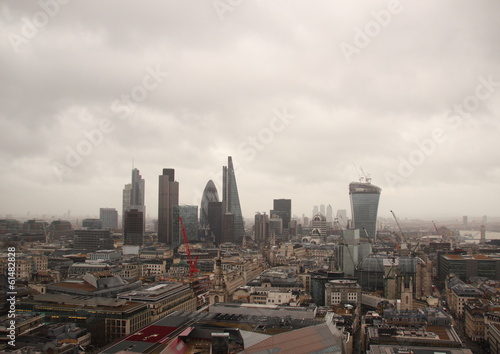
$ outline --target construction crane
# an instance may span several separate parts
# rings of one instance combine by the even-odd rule
[[[191,256],[189,245],[189,242],[186,233],[182,217],[179,217],[179,219],[183,236],[189,267],[189,276],[191,277],[195,275],[198,271],[197,266],[198,256],[193,260]]]
[[[405,237],[401,227],[397,218],[395,214],[391,209],[390,211],[392,214],[399,230],[400,232],[400,242],[398,243],[402,244],[405,239]]]
[[[441,235],[440,234],[435,222],[433,220],[432,222],[434,226],[434,230],[435,229],[437,235]]]
[[[409,240],[404,235],[403,231],[395,214],[391,209],[390,211],[392,214],[399,229],[401,236],[401,240],[400,244],[404,243],[403,242],[403,241],[407,243],[406,244],[411,256],[415,256],[416,254],[415,252],[418,247],[420,243],[420,241],[417,242],[417,243],[413,249],[411,248],[411,244]]]

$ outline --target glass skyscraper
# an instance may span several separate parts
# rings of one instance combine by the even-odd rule
[[[236,181],[234,168],[231,155],[228,158],[228,165],[223,167],[223,199],[224,217],[228,216],[232,213],[234,222],[232,230],[229,232],[233,235],[226,234],[226,230],[232,229],[226,226],[224,232],[224,240],[227,241],[238,242],[242,240],[244,235],[244,226]]]
[[[189,241],[197,241],[198,239],[197,235],[198,229],[198,206],[192,205],[173,205],[173,233],[172,246],[177,246],[184,243],[179,217],[182,217],[187,237]]]
[[[381,192],[381,188],[370,183],[370,179],[367,179],[367,181],[353,182],[349,184],[349,191],[351,203],[352,215],[352,227],[360,230],[360,238],[365,238],[368,234],[368,238],[374,240],[376,236],[377,217],[379,200]]]
[[[204,189],[201,201],[200,210],[200,227],[205,229],[209,227],[209,219],[208,215],[209,205],[210,202],[219,202],[218,192],[214,183],[212,180],[209,180]]]
[[[173,220],[173,210],[174,206],[179,205],[179,182],[175,181],[175,169],[164,168],[162,175],[159,176],[158,220],[158,241],[168,245],[172,245],[177,235],[174,235]]]
[[[140,174],[139,170],[135,167],[132,171],[132,176],[130,184],[126,184],[123,191],[123,199],[122,222],[122,226],[124,229],[126,212],[131,210],[135,209],[143,213],[144,217],[146,215],[145,210],[145,181]],[[143,232],[144,230],[144,224],[143,226]]]
[[[270,211],[270,216],[274,215],[278,215],[283,221],[283,228],[288,230],[291,218],[291,199],[274,199],[273,204],[273,210]]]

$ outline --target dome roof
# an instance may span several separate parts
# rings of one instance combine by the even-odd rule
[[[378,254],[370,254],[366,256],[358,263],[358,264],[356,268],[358,270],[368,272],[377,272],[384,273],[384,259],[388,259],[386,255]]]
[[[326,221],[326,217],[320,213],[316,214],[313,218],[312,221]]]
[[[362,259],[358,264],[356,268],[358,271],[371,272],[375,272],[384,273],[384,260],[389,261],[389,257],[384,254],[369,254]],[[425,263],[421,258],[417,257],[402,256],[397,258],[397,262],[400,273],[415,273],[416,269],[416,265],[419,263]]]

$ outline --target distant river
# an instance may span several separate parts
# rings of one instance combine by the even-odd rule
[[[465,242],[468,243],[478,242],[480,239],[480,234],[481,233],[476,230],[459,230],[460,232],[460,236],[463,237]],[[500,239],[500,232],[496,232],[486,231],[486,232],[485,236],[486,240],[496,239]]]

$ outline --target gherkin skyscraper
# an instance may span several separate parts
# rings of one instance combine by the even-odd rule
[[[209,202],[219,202],[218,192],[214,183],[212,180],[209,180],[204,189],[201,202],[200,209],[200,227],[205,228],[209,227]]]
[[[238,242],[242,240],[244,235],[244,227],[243,220],[239,198],[234,168],[231,155],[228,158],[228,165],[223,167],[223,197],[224,219],[228,221],[224,221],[224,241],[229,242]]]

